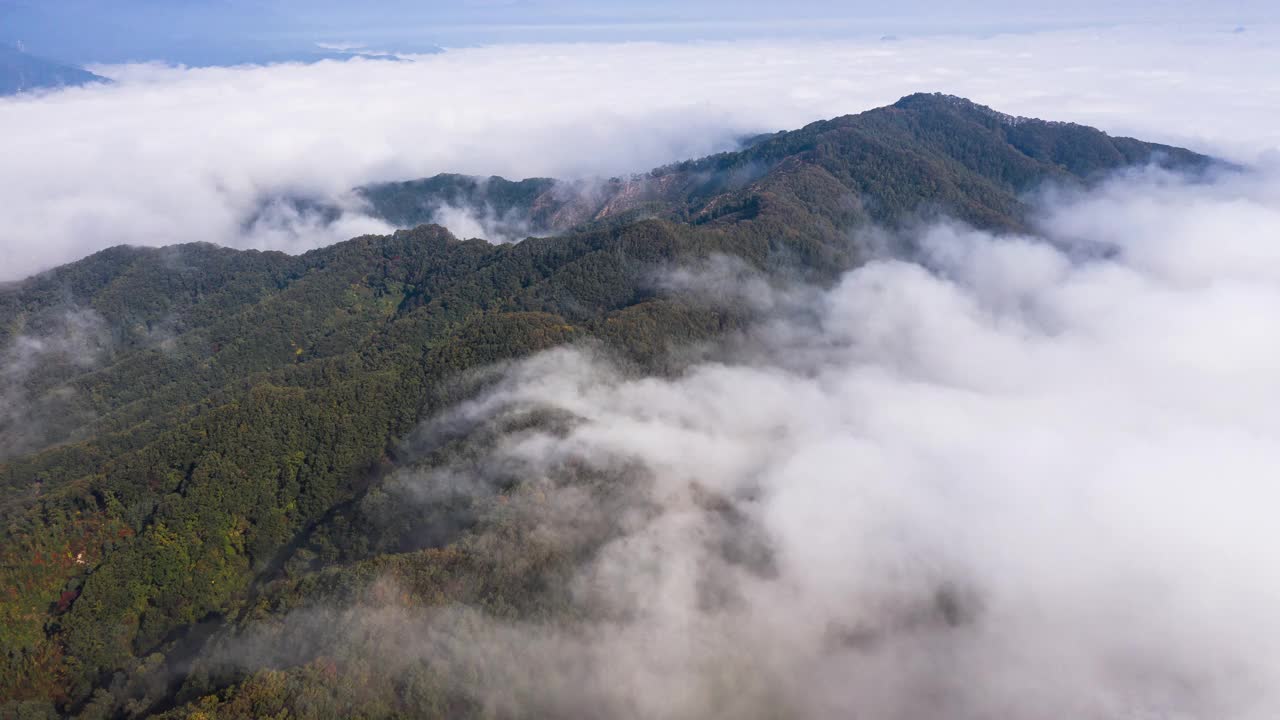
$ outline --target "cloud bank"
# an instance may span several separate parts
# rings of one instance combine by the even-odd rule
[[[995,236],[946,223],[921,232],[919,259],[884,258],[851,272],[831,290],[781,288],[759,305],[766,316],[732,353],[671,378],[635,378],[588,349],[559,349],[517,364],[495,388],[436,423],[508,423],[537,414],[574,418],[553,431],[533,429],[506,435],[482,465],[525,480],[539,500],[520,506],[546,537],[573,544],[575,532],[611,527],[615,534],[578,569],[570,587],[579,620],[556,624],[498,621],[461,609],[426,618],[393,610],[359,609],[343,617],[356,634],[388,633],[388,655],[444,663],[446,673],[498,716],[711,717],[1018,718],[1273,718],[1280,710],[1280,576],[1269,556],[1280,540],[1274,517],[1280,461],[1280,247],[1280,179],[1264,175],[1235,176],[1206,187],[1158,173],[1137,173],[1086,194],[1046,200],[1037,236]],[[577,480],[586,471],[628,475],[623,506],[599,510]],[[759,298],[764,281],[742,284],[718,278],[718,301],[735,302],[735,287]],[[426,489],[469,472],[476,486],[495,478],[449,467],[421,481]]]
[[[573,44],[456,49],[400,63],[371,60],[196,69],[143,65],[96,67],[116,84],[0,101],[0,208],[0,280],[14,279],[114,244],[158,245],[196,241],[297,252],[388,227],[362,213],[346,192],[363,183],[457,172],[481,175],[578,177],[623,174],[729,147],[741,134],[797,127],[809,121],[884,105],[910,92],[939,90],[967,96],[1006,112],[1088,123],[1112,132],[1185,145],[1249,162],[1280,145],[1280,132],[1273,122],[1280,51],[1271,28],[1261,27],[1234,34],[1221,29],[1072,31],[980,38],[908,38],[899,41]],[[281,210],[267,223],[247,223],[269,199],[288,195],[333,200],[349,210],[336,224]],[[463,216],[455,230],[472,235],[477,219]]]

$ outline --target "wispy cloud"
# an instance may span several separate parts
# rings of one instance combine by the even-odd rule
[[[75,307],[54,308],[32,319],[31,325],[8,339],[0,348],[0,461],[65,438],[92,419],[83,397],[77,397],[77,390],[64,381],[73,374],[93,368],[107,357],[112,344],[110,334],[101,316],[93,310]]]

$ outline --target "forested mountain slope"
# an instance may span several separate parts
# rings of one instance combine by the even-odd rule
[[[895,224],[919,212],[943,212],[973,223],[995,227],[1020,227],[1022,219],[1018,196],[1048,180],[1066,183],[1089,182],[1118,167],[1151,163],[1188,170],[1203,169],[1209,159],[1183,149],[1114,137],[1084,126],[1008,116],[959,97],[917,93],[887,107],[811,124],[799,130],[752,138],[745,149],[662,167],[642,175],[598,181],[557,181],[543,177],[519,181],[451,175],[359,188],[374,215],[404,228],[438,220],[440,207],[462,208],[514,231],[522,228],[533,235],[560,232],[592,222],[652,217],[696,223],[743,218],[781,191],[785,194],[837,195],[855,200],[857,208],[820,207],[856,219]]]
[[[1083,184],[1122,167],[1153,162],[1196,173],[1211,161],[1189,151],[1107,136],[1092,128],[1012,118],[957,98],[916,94],[891,106],[763,138],[743,149],[588,187],[548,180],[477,182],[457,176],[365,189],[375,210],[405,225],[441,202],[486,207],[554,235],[506,245],[459,239],[434,225],[349,241],[296,256],[188,244],[160,249],[117,247],[0,290],[0,699],[0,716],[138,717],[161,712],[193,717],[375,717],[460,716],[483,710],[428,663],[374,673],[377,643],[325,645],[325,628],[301,630],[280,622],[288,610],[324,602],[386,601],[398,608],[458,605],[503,617],[555,616],[569,564],[609,530],[589,527],[574,547],[546,545],[503,510],[529,492],[515,477],[499,496],[445,496],[423,508],[399,508],[383,486],[395,473],[483,456],[495,427],[428,444],[414,433],[419,424],[492,380],[485,368],[568,342],[594,343],[635,373],[676,373],[684,349],[712,343],[744,325],[750,313],[665,287],[662,273],[725,255],[763,272],[825,283],[868,257],[857,230],[944,214],[987,229],[1020,230],[1029,223],[1023,195],[1046,183]],[[250,632],[276,637],[249,664],[226,662],[235,638]],[[606,506],[621,478],[578,478]]]

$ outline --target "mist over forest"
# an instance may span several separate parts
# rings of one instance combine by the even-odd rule
[[[1141,23],[1153,8],[1083,4],[1068,13],[992,2],[960,20],[911,2],[892,15],[813,1],[782,11],[749,3],[735,20],[721,4],[586,7],[572,2],[385,7],[402,25],[395,32],[338,3],[165,7],[129,40],[117,31],[150,4],[0,3],[22,81],[0,107],[0,615],[0,718],[920,718],[1273,719],[1280,711],[1280,572],[1273,569],[1280,460],[1280,96],[1275,18],[1246,2],[1212,12],[1170,1],[1160,23]]]

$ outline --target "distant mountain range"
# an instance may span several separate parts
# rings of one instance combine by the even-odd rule
[[[0,717],[481,717],[488,711],[448,676],[485,678],[480,670],[447,667],[447,655],[386,664],[386,648],[320,619],[296,632],[281,620],[293,610],[389,602],[399,609],[461,607],[511,620],[551,623],[563,616],[571,568],[608,537],[590,534],[551,546],[502,508],[518,484],[495,495],[444,494],[407,505],[384,489],[394,471],[411,467],[425,476],[434,463],[480,457],[502,428],[467,430],[426,455],[408,440],[421,421],[475,394],[483,368],[575,341],[602,347],[637,374],[678,372],[682,348],[712,344],[750,325],[751,308],[718,305],[654,283],[660,272],[724,257],[764,275],[826,284],[873,256],[856,230],[947,217],[996,231],[1024,231],[1030,224],[1027,194],[1047,184],[1085,186],[1123,168],[1151,163],[1194,175],[1215,162],[1190,150],[1113,137],[1084,126],[1012,117],[960,98],[921,94],[878,109],[754,139],[738,150],[597,183],[448,176],[362,188],[370,211],[404,227],[435,219],[446,205],[489,217],[513,236],[536,236],[511,245],[460,239],[435,224],[351,240],[296,256],[195,244],[159,248],[115,247],[0,290]],[[562,481],[581,484],[584,497],[604,497],[622,478],[583,471]]]
[[[0,96],[9,95],[35,90],[79,86],[94,83],[111,82],[107,79],[80,68],[35,56],[14,47],[0,45]]]

